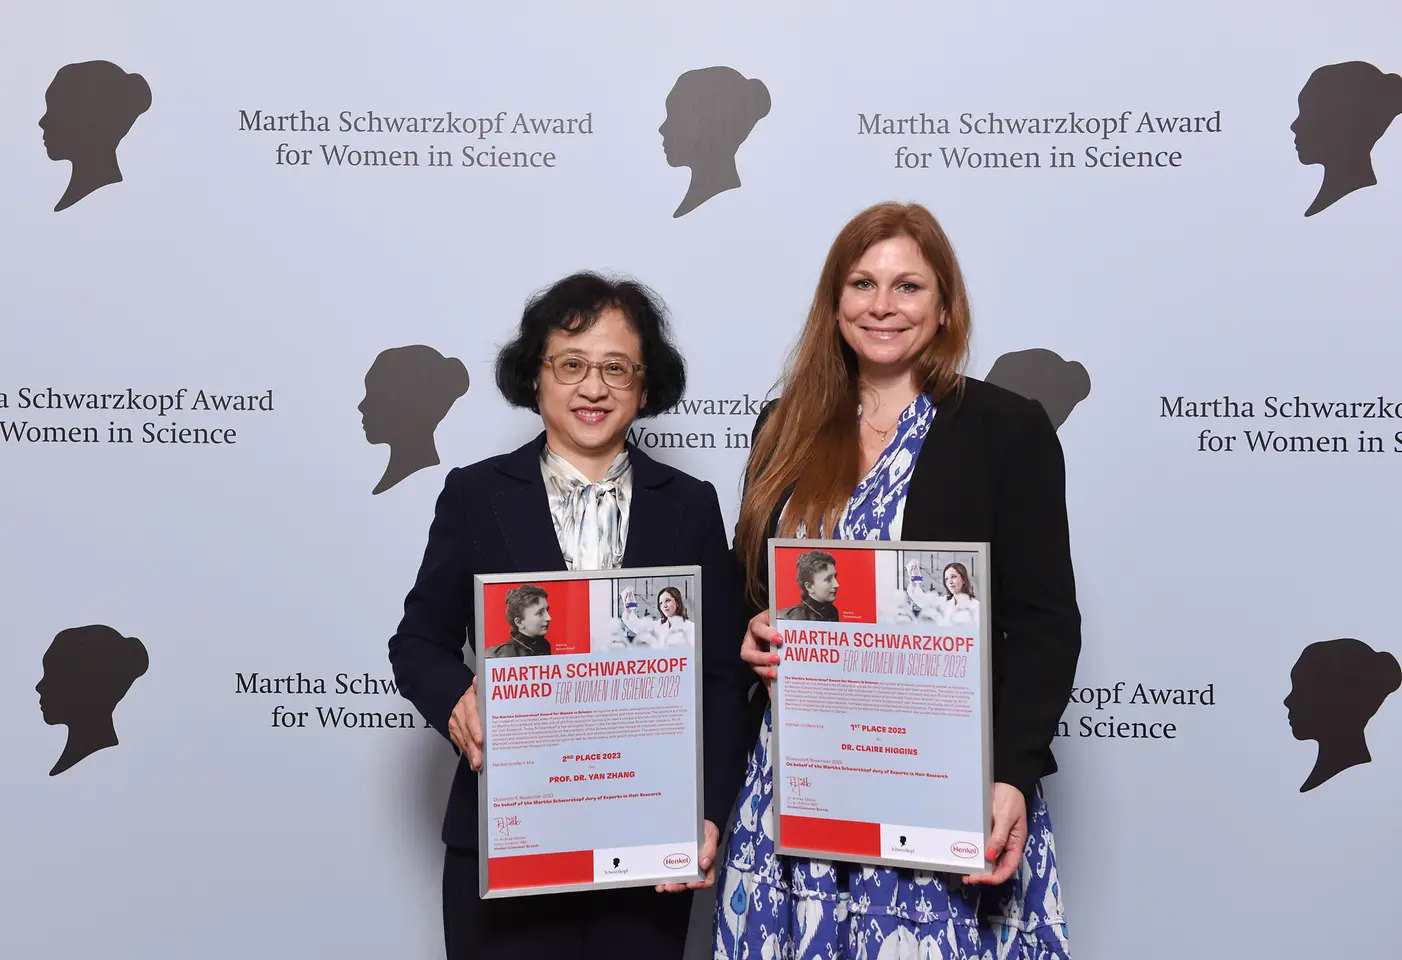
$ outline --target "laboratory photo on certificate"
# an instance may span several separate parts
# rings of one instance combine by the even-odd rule
[[[877,559],[878,599],[878,616],[882,623],[925,623],[942,626],[968,625],[977,628],[980,624],[980,592],[978,554],[970,551],[936,551],[893,550],[880,552]]]
[[[686,575],[621,577],[591,581],[590,605],[592,647],[596,650],[646,650],[696,648],[696,617],[699,602],[695,577]]]

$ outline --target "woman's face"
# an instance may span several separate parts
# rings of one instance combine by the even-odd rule
[[[48,157],[52,160],[71,159],[76,150],[76,144],[82,135],[79,118],[73,117],[74,109],[72,92],[65,90],[65,77],[59,77],[53,81],[46,92],[46,111],[39,121],[43,134],[43,140]],[[58,108],[57,103],[64,103],[64,108]]]
[[[599,369],[591,367],[583,380],[575,384],[562,384],[556,378],[549,364],[542,360],[537,386],[537,402],[551,449],[561,456],[599,457],[622,449],[629,429],[647,398],[643,382],[645,371],[638,372],[629,388],[616,388],[606,385]],[[608,307],[588,330],[581,332],[552,331],[546,345],[545,355],[553,357],[569,354],[591,361],[618,359],[631,363],[641,363],[641,340],[621,311]]]
[[[677,614],[677,603],[674,597],[669,593],[663,593],[659,601],[659,607],[663,615],[669,619],[673,617]]]
[[[1383,77],[1374,68],[1353,64],[1336,64],[1318,69],[1308,80],[1298,96],[1298,115],[1291,125],[1299,161],[1305,165],[1357,161],[1366,157],[1391,123],[1396,111],[1384,106]]]
[[[526,607],[517,619],[517,630],[523,637],[544,637],[551,621],[548,600],[541,599]]]
[[[381,363],[375,363],[367,373],[365,379],[365,395],[357,408],[362,414],[362,425],[369,444],[389,443],[393,433],[393,423],[402,422],[405,405],[403,383],[398,385],[402,389],[397,389]]]
[[[838,590],[838,582],[835,566],[827,566],[816,572],[808,588],[809,597],[815,602],[824,603],[830,603],[834,601]]]
[[[683,89],[683,81],[679,80],[668,96],[666,103],[667,115],[658,130],[663,139],[664,155],[670,167],[690,166],[700,147],[700,125],[694,105],[689,105]]]
[[[1311,708],[1312,693],[1310,676],[1297,665],[1292,672],[1292,688],[1282,703],[1287,707],[1288,719],[1292,733],[1297,740],[1315,739],[1314,721],[1318,711]]]
[[[944,574],[944,583],[948,592],[952,595],[966,592],[964,580],[956,568],[948,568]]]
[[[942,321],[942,313],[934,270],[925,260],[914,239],[903,235],[872,244],[853,266],[846,277],[838,305],[839,327],[843,338],[856,354],[862,369],[870,371],[899,372],[910,365],[932,341]]]
[[[45,723],[51,725],[67,723],[77,704],[72,698],[78,695],[74,688],[81,685],[73,681],[72,670],[65,670],[65,665],[72,663],[72,657],[63,657],[63,651],[54,644],[44,658],[44,673],[35,688],[40,698],[39,704]]]
[[[1295,135],[1295,145],[1300,162],[1307,165],[1325,162],[1329,142],[1334,138],[1330,136],[1331,128],[1339,125],[1331,122],[1331,111],[1327,96],[1317,78],[1312,78],[1301,91],[1298,97],[1299,113],[1290,128]]]

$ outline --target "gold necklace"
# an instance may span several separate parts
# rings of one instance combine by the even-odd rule
[[[884,444],[887,437],[899,421],[900,417],[898,413],[897,421],[885,430],[882,430],[874,425],[867,417],[863,416],[863,422],[875,432]]]
[[[873,424],[867,415],[863,412],[860,413],[862,421],[876,433],[884,445],[890,433],[892,433],[900,421],[905,409],[909,407],[911,401],[907,401],[898,411],[895,419],[889,427],[883,430]]]

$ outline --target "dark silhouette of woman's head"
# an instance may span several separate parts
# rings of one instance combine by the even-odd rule
[[[118,744],[112,714],[134,682],[147,671],[149,664],[147,651],[139,639],[124,636],[107,625],[89,625],[64,630],[56,635],[43,659],[44,674],[36,686],[44,721],[50,725],[67,725],[68,737],[64,751],[50,772],[50,777],[61,773],[95,752]]]
[[[1371,150],[1402,110],[1402,75],[1385,73],[1367,62],[1353,61],[1322,66],[1313,72],[1298,96],[1299,114],[1291,126],[1301,164],[1322,164],[1326,170],[1321,188],[1305,212],[1306,217],[1316,214],[1353,191],[1377,184],[1371,158]]]
[[[1291,672],[1292,689],[1284,701],[1292,731],[1297,740],[1316,740],[1319,745],[1317,762],[1299,791],[1309,791],[1350,767],[1371,761],[1364,734],[1367,724],[1389,696],[1402,685],[1402,669],[1393,654],[1376,650],[1356,639],[1344,638],[1314,643],[1304,649]]]
[[[44,143],[50,160],[69,160],[72,164],[69,184],[55,207],[56,212],[66,209],[103,186],[120,182],[123,178],[116,157],[117,147],[139,117],[151,107],[152,99],[150,87],[141,75],[127,72],[111,62],[99,60],[70,64],[60,68],[46,91],[46,111],[39,123],[44,132]]]
[[[689,617],[680,590],[674,586],[669,586],[662,589],[659,594],[657,600],[661,621],[665,624],[669,623],[672,617],[676,617],[678,621],[684,621]]]
[[[1055,351],[1039,348],[1004,354],[997,358],[985,379],[989,382],[1041,403],[1055,427],[1059,428],[1078,404],[1088,396],[1091,390],[1091,380],[1085,367],[1080,362],[1063,360]]]
[[[680,217],[722,192],[741,186],[736,164],[736,154],[757,123],[769,113],[771,103],[769,91],[761,80],[747,78],[730,67],[716,66],[689,71],[678,78],[666,100],[667,117],[659,128],[667,161],[672,167],[689,167],[692,172],[689,190],[672,216]]]
[[[951,562],[944,567],[942,573],[942,580],[946,594],[946,598],[951,598],[957,594],[964,594],[971,599],[975,598],[974,588],[966,566],[959,562]]]
[[[430,346],[412,345],[388,349],[380,353],[365,376],[365,397],[359,405],[367,441],[372,444],[389,444],[390,460],[372,494],[383,492],[419,470],[437,465],[440,461],[434,435],[436,429],[456,401],[469,390],[469,376],[465,365],[458,358],[446,358]]]

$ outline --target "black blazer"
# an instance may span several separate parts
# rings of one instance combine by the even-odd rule
[[[1041,404],[984,381],[965,377],[963,390],[938,400],[935,418],[916,462],[908,490],[901,539],[989,541],[993,608],[984,607],[992,644],[993,780],[1016,786],[1030,802],[1037,779],[1058,769],[1050,745],[1070,696],[1081,646],[1081,621],[1070,553],[1063,454],[1055,429]],[[754,437],[776,401],[771,401],[759,412]],[[772,531],[781,512],[777,505],[769,518]]]
[[[403,617],[387,648],[398,689],[445,738],[451,711],[473,681],[473,671],[464,660],[465,644],[475,650],[474,578],[476,574],[565,570],[565,564],[551,521],[540,464],[544,433],[518,450],[450,471],[438,500],[417,580],[405,600]],[[713,486],[654,460],[628,444],[634,475],[623,567],[693,564],[701,565],[704,627],[702,640],[704,816],[723,830],[742,781],[749,748],[745,719],[748,676],[738,653],[746,622],[740,595],[739,571],[728,548],[718,500]],[[476,775],[462,757],[453,780],[442,830],[445,844],[475,851],[478,844],[478,788]]]

